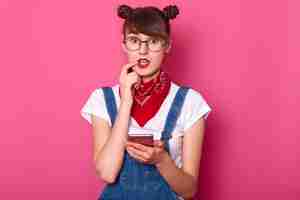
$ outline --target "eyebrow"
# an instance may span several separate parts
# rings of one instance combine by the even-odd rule
[[[129,37],[132,36],[138,37],[136,38],[142,39],[138,34],[132,33],[130,33],[126,35]],[[148,38],[146,38],[146,40],[156,38],[152,36],[148,36]]]

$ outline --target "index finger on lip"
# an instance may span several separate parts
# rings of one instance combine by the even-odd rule
[[[128,63],[130,64],[126,64],[122,69],[122,73],[127,73],[129,69],[129,68],[133,67],[133,69],[136,64],[137,66],[137,63]]]
[[[133,67],[139,63],[137,62],[133,62],[135,63],[131,63],[127,64],[125,68],[128,69],[132,67]]]

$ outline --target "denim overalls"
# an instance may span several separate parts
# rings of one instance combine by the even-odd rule
[[[123,163],[119,174],[114,183],[106,185],[98,200],[176,200],[178,199],[176,194],[170,187],[164,178],[160,174],[155,165],[141,163],[130,156],[126,150],[125,150]],[[171,137],[171,133],[173,132],[176,122],[181,110],[184,100],[189,88],[185,87],[180,87],[177,92],[167,116],[166,122],[161,137],[164,142],[166,151],[170,154],[168,141]],[[104,94],[107,110],[113,126],[117,113],[117,108],[114,94],[111,87],[102,87]]]

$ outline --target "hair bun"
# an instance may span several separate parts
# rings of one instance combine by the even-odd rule
[[[132,12],[132,8],[126,5],[120,5],[118,8],[118,16],[124,19],[126,19],[130,16]]]
[[[170,5],[166,7],[163,9],[163,12],[166,18],[169,19],[173,19],[179,14],[179,10],[177,6],[175,5]]]

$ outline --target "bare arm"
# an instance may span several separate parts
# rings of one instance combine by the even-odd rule
[[[104,119],[99,118],[95,116],[92,116],[93,132],[94,140],[94,160],[97,174],[100,178],[109,183],[114,182],[117,176],[122,165],[123,161],[124,152],[127,139],[128,128],[129,122],[131,105],[124,102],[120,103],[120,108],[116,117],[116,120],[112,129]]]
[[[117,113],[116,119],[112,127],[103,119],[95,116],[92,116],[93,133],[94,137],[94,161],[97,173],[100,178],[109,183],[113,183],[118,175],[123,163],[124,153],[128,136],[128,131],[131,109],[133,102],[133,98],[132,85],[140,81],[140,78],[136,72],[134,71],[136,63],[130,63],[123,66],[121,71],[120,78],[119,77],[121,95],[120,106]],[[130,67],[132,69],[130,73],[129,71]]]
[[[187,130],[184,136],[183,147],[183,153],[182,157],[183,161],[183,166],[181,169],[176,166],[174,162],[171,158],[166,152],[164,155],[164,157],[161,162],[157,163],[156,166],[162,175],[174,191],[181,196],[186,199],[191,198],[194,196],[197,190],[197,182],[200,164],[202,144],[203,143],[204,129],[205,124],[203,118],[200,118],[191,128]]]

